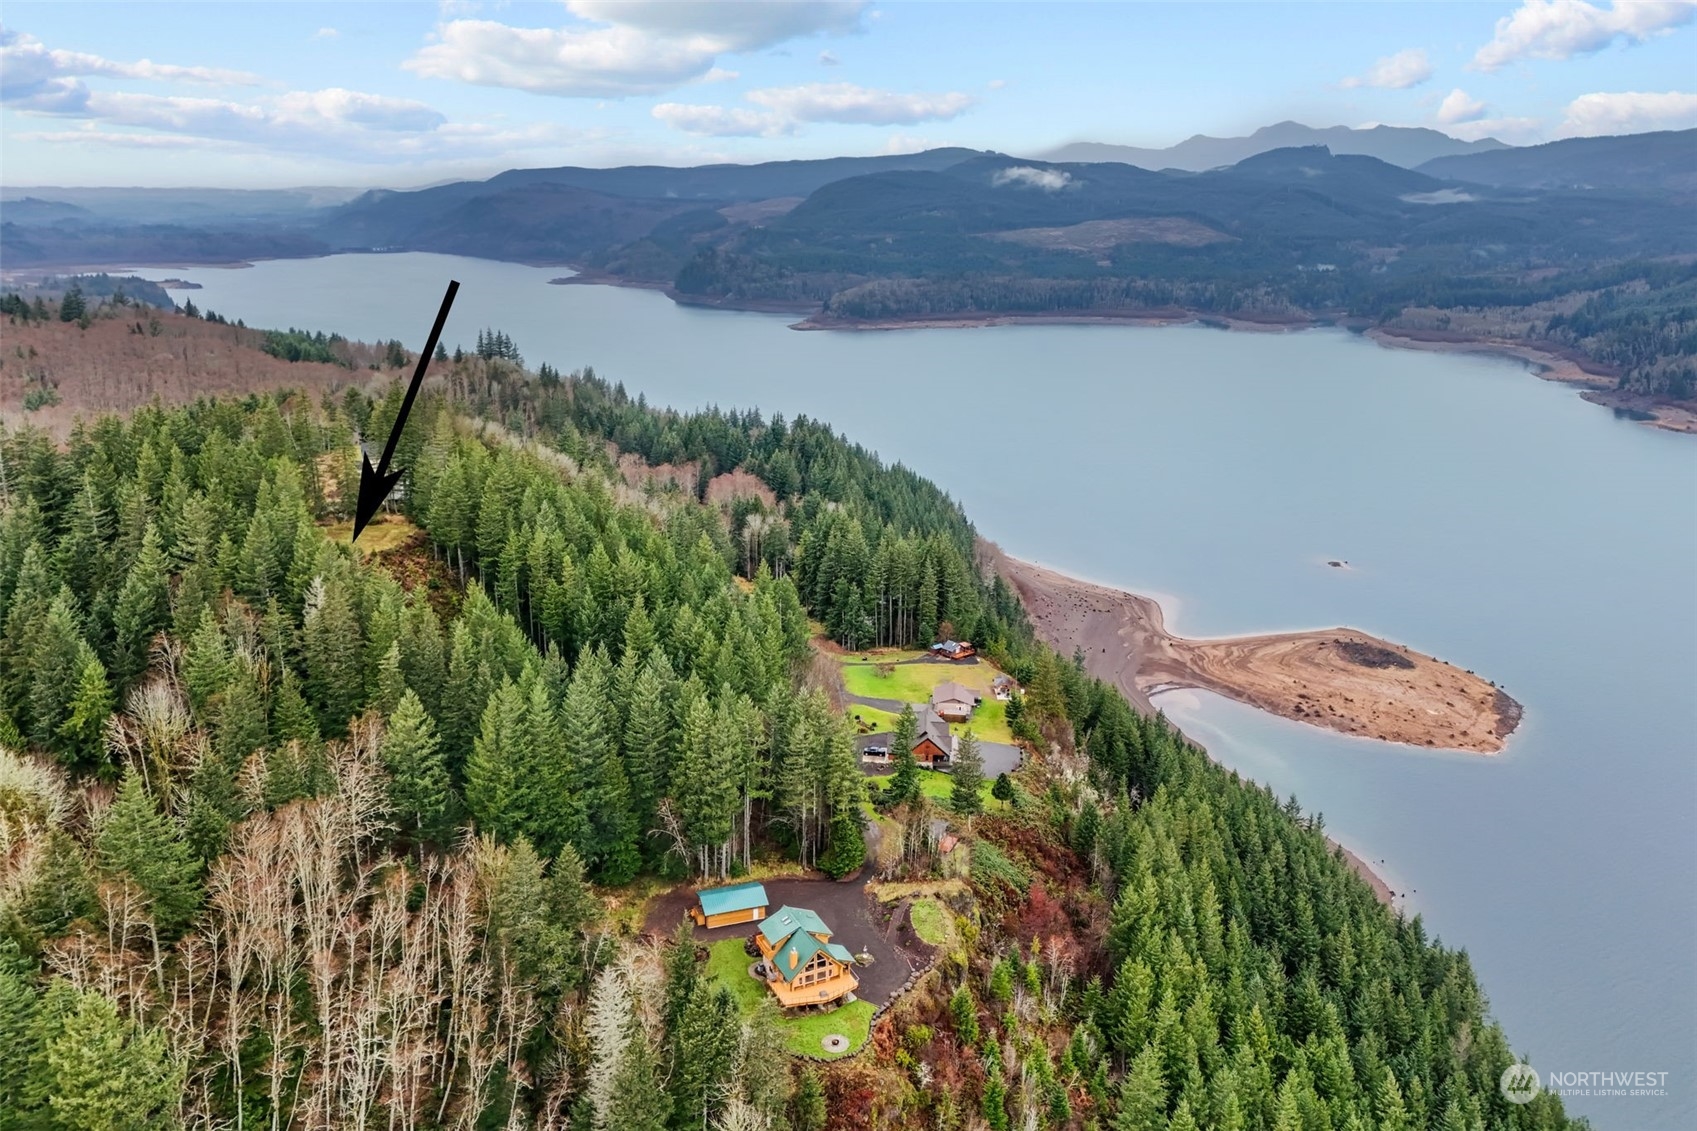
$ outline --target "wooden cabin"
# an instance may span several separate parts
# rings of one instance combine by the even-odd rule
[[[784,906],[763,921],[754,939],[762,959],[758,968],[778,1003],[785,1008],[823,1005],[846,997],[859,987],[853,957],[846,947],[830,941],[831,931],[813,910]]]
[[[953,681],[946,681],[934,687],[930,701],[931,709],[947,722],[966,722],[981,701],[977,691]]]
[[[698,926],[713,928],[736,924],[757,922],[766,917],[769,902],[763,884],[756,882],[747,882],[739,884],[698,890],[698,903],[689,913]]]
[[[962,660],[975,656],[975,648],[970,642],[950,640],[934,644],[929,649],[932,655],[949,660]]]
[[[1011,699],[1012,695],[1017,689],[1017,683],[1009,676],[1004,674],[996,676],[992,683],[992,695],[999,701],[1005,702]]]

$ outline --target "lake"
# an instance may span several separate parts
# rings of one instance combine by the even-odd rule
[[[470,348],[484,326],[510,333],[530,365],[593,368],[657,404],[740,406],[818,418],[932,478],[961,500],[980,531],[1012,553],[1105,584],[1161,596],[1172,629],[1205,636],[1350,624],[1494,678],[1526,706],[1522,727],[1499,758],[1416,751],[1291,723],[1204,693],[1171,693],[1158,702],[1218,759],[1323,813],[1330,833],[1373,863],[1447,944],[1466,948],[1516,1049],[1541,1070],[1667,1072],[1665,1097],[1569,1096],[1569,1110],[1611,1128],[1697,1128],[1697,495],[1697,440],[1624,421],[1506,360],[1385,349],[1342,331],[1271,333],[1097,325],[849,333],[791,332],[792,317],[684,308],[651,291],[546,284],[563,270],[413,253],[267,262],[248,269],[142,270],[202,282],[196,304],[257,326],[294,326],[420,346],[450,276],[463,283],[443,341]]]

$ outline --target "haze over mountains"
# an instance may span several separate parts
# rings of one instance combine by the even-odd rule
[[[1511,147],[1493,137],[1467,142],[1428,128],[1387,126],[1314,128],[1290,120],[1260,128],[1247,137],[1222,138],[1199,134],[1170,147],[1156,149],[1092,142],[1066,144],[1034,155],[1038,159],[1055,162],[1120,162],[1152,170],[1175,169],[1196,172],[1237,163],[1255,155],[1280,148],[1325,145],[1332,153],[1369,156],[1410,169],[1436,158],[1487,152]]]

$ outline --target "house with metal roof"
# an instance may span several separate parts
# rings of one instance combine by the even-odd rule
[[[822,1005],[848,997],[859,985],[851,952],[843,945],[831,942],[831,930],[813,910],[784,906],[765,919],[753,939],[762,959],[756,969],[780,1004],[787,1008]]]
[[[769,901],[763,884],[755,881],[738,884],[698,890],[698,904],[689,912],[697,925],[710,928],[740,923],[758,922],[766,917]]]

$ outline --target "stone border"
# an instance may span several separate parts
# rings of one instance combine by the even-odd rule
[[[811,1054],[790,1054],[798,1059],[827,1064],[839,1063],[854,1060],[866,1053],[873,1043],[872,1036],[878,1022],[887,1012],[914,988],[920,980],[933,972],[940,963],[944,955],[942,948],[933,948],[933,954],[927,962],[911,971],[908,977],[883,1005],[876,1005],[868,1024],[868,1038],[861,1048],[845,1055],[835,1056],[822,1056]]]

